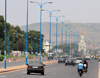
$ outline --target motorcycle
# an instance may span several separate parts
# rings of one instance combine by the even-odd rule
[[[80,77],[81,77],[83,73],[82,74],[82,69],[79,69],[79,73]]]
[[[88,65],[84,64],[84,71],[86,74],[87,70],[87,66]]]

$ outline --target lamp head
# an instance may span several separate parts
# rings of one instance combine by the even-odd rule
[[[73,25],[73,23],[70,24]]]
[[[51,1],[49,1],[49,3],[54,3]]]
[[[64,17],[65,17],[65,15],[61,15]]]
[[[60,11],[60,9],[56,10],[59,11]]]
[[[70,21],[69,19],[68,21]]]
[[[46,10],[42,9],[40,10],[44,11]]]
[[[30,1],[30,3],[34,3],[34,1]]]

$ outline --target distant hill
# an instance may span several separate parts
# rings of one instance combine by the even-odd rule
[[[75,31],[74,30],[73,28],[74,28],[78,31],[80,32],[80,36],[82,32],[83,32],[87,46],[87,48],[96,48],[93,46],[93,42],[96,47],[100,47],[99,43],[100,45],[100,39],[99,41],[100,37],[100,23],[74,23],[72,24],[76,27],[72,27],[71,30]],[[43,22],[42,25],[42,35],[43,33],[45,37],[44,38],[45,40],[49,40],[49,22]],[[56,23],[52,22],[51,27],[51,38],[52,40],[50,41],[54,42],[55,45],[56,37]],[[40,31],[40,24],[38,23],[33,23],[35,24],[31,24],[28,26],[28,30],[33,30]],[[58,44],[62,43],[61,42],[61,25],[59,22],[58,27]],[[21,30],[22,30],[26,31],[26,26],[24,25],[25,26],[20,26]],[[63,40],[65,40],[65,28],[64,26],[63,31],[64,35],[63,36]],[[79,42],[79,38],[77,36],[77,42]],[[69,27],[72,25],[67,26]]]

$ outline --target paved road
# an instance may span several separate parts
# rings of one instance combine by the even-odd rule
[[[7,67],[9,67],[21,65],[25,65],[26,63],[26,61],[19,61],[15,62],[7,62]],[[0,63],[0,68],[3,68],[4,67],[4,63]],[[43,59],[42,61],[49,61],[47,59]]]
[[[36,74],[38,73],[34,74],[32,73],[31,75],[27,75],[26,73],[26,69],[24,70],[22,70],[14,72],[2,74],[0,74],[0,78],[80,78],[77,72],[77,66],[64,66],[64,64],[60,64],[54,63],[56,64],[47,65],[45,68],[45,75],[43,76],[40,74]],[[82,78],[98,78],[98,62],[93,60],[92,60],[90,61],[89,62],[89,67],[88,72],[83,75]]]

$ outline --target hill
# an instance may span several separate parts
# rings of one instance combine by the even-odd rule
[[[100,23],[74,23],[72,24],[76,27],[72,27],[71,30],[76,31],[73,29],[75,29],[80,32],[80,37],[82,32],[83,32],[85,39],[86,45],[87,43],[87,48],[96,48],[92,45],[94,44],[96,47],[100,47],[99,43],[100,44],[99,38],[100,40]],[[45,37],[44,38],[45,40],[49,40],[49,22],[43,22],[42,25],[42,32],[41,30],[42,34],[44,34]],[[53,39],[50,41],[54,42],[55,45],[56,37],[56,23],[52,22],[51,27],[51,37],[52,35],[51,39]],[[28,28],[28,30],[33,30],[40,31],[40,24],[38,23],[33,23],[35,24],[30,24]],[[62,27],[60,23],[58,23],[58,44],[62,43],[61,42],[61,27]],[[27,31],[26,30],[26,26],[24,25],[25,26],[20,26],[21,30]],[[64,35],[63,36],[63,40],[65,40],[65,28],[64,26],[63,31]],[[77,36],[77,43],[79,43],[79,39],[80,40]],[[67,26],[70,27],[71,27],[71,25]]]

